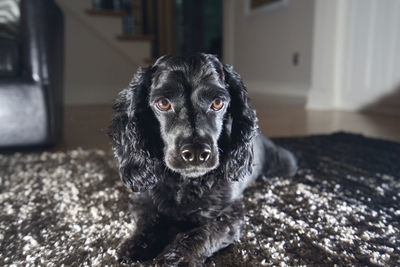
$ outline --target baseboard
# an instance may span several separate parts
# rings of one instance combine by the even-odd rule
[[[286,82],[278,81],[245,81],[245,84],[249,92],[252,92],[262,94],[269,94],[286,96],[306,98],[307,96],[310,85],[303,83]]]
[[[251,102],[258,106],[272,107],[276,108],[279,107],[283,107],[304,108],[306,103],[308,86],[304,84],[293,83],[287,82],[267,81],[263,82],[247,81],[245,83],[248,90]]]

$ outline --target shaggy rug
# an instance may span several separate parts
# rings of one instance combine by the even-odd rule
[[[246,190],[244,199],[247,210],[242,240],[217,253],[206,262],[207,266],[311,265],[349,265],[400,266],[400,144],[351,134],[339,133],[334,135],[275,139],[276,142],[294,151],[298,158],[300,167],[296,176],[290,179],[276,177],[260,179]],[[16,153],[0,155],[0,266],[18,265],[33,266],[41,265],[52,266],[68,265],[77,266],[119,266],[116,254],[117,245],[132,233],[135,226],[128,213],[129,192],[120,181],[110,152],[75,150],[67,153]]]

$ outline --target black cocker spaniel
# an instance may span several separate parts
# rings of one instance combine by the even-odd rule
[[[115,113],[109,130],[122,181],[134,192],[131,203],[136,222],[136,228],[133,236],[124,241],[119,249],[120,259],[125,262],[145,262],[164,266],[199,266],[214,253],[240,239],[244,210],[241,200],[242,193],[249,183],[261,175],[270,176],[292,176],[296,170],[296,160],[290,152],[275,145],[258,131],[256,112],[249,106],[246,89],[240,77],[230,66],[222,64],[214,55],[198,54],[188,57],[176,56],[162,56],[149,68],[140,68],[134,76],[129,86],[120,93],[114,106]]]

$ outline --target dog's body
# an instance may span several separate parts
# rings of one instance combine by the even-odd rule
[[[119,164],[121,177],[125,184],[135,192],[132,199],[132,209],[136,219],[137,227],[133,236],[124,242],[120,249],[121,259],[125,261],[153,261],[158,264],[172,266],[181,264],[200,265],[215,252],[239,239],[244,211],[241,201],[242,192],[253,180],[262,175],[270,176],[275,175],[290,176],[294,174],[296,169],[296,161],[292,154],[286,150],[275,145],[258,131],[255,113],[248,103],[246,90],[239,76],[231,67],[222,64],[214,56],[202,54],[189,57],[166,56],[161,58],[151,67],[138,70],[129,87],[121,92],[114,107],[116,112],[110,127],[110,135],[114,142],[114,152]]]

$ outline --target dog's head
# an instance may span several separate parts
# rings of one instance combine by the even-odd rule
[[[135,191],[143,191],[155,184],[165,171],[172,171],[187,179],[195,179],[213,172],[228,179],[238,180],[251,170],[252,152],[251,141],[257,129],[255,112],[248,104],[247,93],[239,75],[231,67],[224,65],[213,55],[199,54],[190,57],[168,56],[160,57],[152,67],[138,70],[128,88],[121,92],[114,106],[115,114],[110,127],[110,135],[114,143],[114,152],[119,164],[121,177],[125,184]]]

